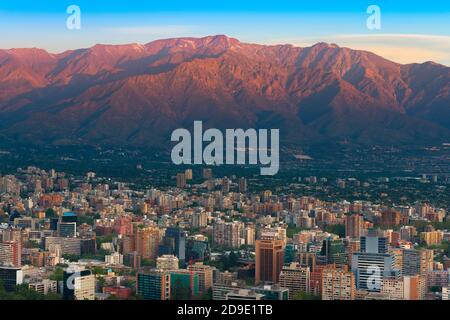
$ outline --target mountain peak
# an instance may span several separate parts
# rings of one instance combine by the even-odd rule
[[[225,35],[213,35],[199,38],[188,37],[158,40],[146,44],[108,45],[99,44],[88,49],[76,50],[59,55],[47,55],[37,49],[17,49],[0,55],[0,118],[0,134],[26,139],[46,141],[82,141],[89,143],[148,145],[160,143],[171,129],[191,123],[195,119],[202,119],[208,126],[220,128],[245,127],[270,127],[283,128],[283,136],[294,143],[320,142],[326,139],[349,140],[365,143],[416,143],[417,139],[428,142],[450,139],[450,90],[450,68],[430,63],[419,65],[399,65],[366,52],[353,50],[322,42],[306,49],[287,45],[266,45],[242,43]]]

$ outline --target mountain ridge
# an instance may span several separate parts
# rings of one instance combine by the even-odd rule
[[[74,50],[53,54],[41,49],[0,49],[0,134],[21,141],[36,143],[74,143],[147,146],[167,145],[172,130],[179,127],[191,127],[194,120],[203,120],[205,126],[223,128],[280,127],[282,139],[288,144],[304,144],[346,140],[363,144],[426,144],[450,141],[450,68],[431,62],[403,65],[388,60],[369,52],[342,48],[334,44],[321,43],[303,48],[290,45],[270,45],[248,44],[223,35],[198,38],[180,38],[157,40],[145,44],[109,45],[98,44],[90,48]]]

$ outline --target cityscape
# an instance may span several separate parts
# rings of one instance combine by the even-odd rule
[[[36,1],[20,0],[0,2],[0,303],[4,310],[48,314],[56,304],[71,306],[56,316],[92,315],[84,306],[100,304],[101,316],[125,317],[177,315],[179,319],[241,316],[292,317],[311,310],[325,318],[354,314],[361,318],[392,303],[425,308],[450,300],[450,7],[449,1],[374,0],[370,2],[230,0],[222,3],[202,0],[161,2],[84,0]],[[398,307],[399,317],[405,317],[404,310]],[[356,313],[355,305],[365,310]],[[339,311],[343,305],[352,310]]]
[[[369,188],[371,184],[390,184],[388,177],[368,181],[346,178],[329,181],[324,177],[296,177],[289,190],[252,192],[252,179],[234,176],[216,177],[214,167],[187,169],[173,176],[172,186],[161,188],[135,188],[130,184],[89,172],[80,176],[30,166],[1,177],[0,252],[1,299],[51,299],[102,300],[116,299],[185,300],[449,300],[450,227],[447,209],[424,202],[399,205],[387,205],[369,201],[324,201],[312,196],[295,195],[294,190],[322,185],[333,185],[339,189]],[[450,176],[418,176],[422,184],[430,184],[448,190]]]

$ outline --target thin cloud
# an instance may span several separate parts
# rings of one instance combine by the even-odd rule
[[[124,35],[129,35],[152,36],[172,36],[183,35],[193,30],[193,26],[179,25],[163,25],[159,26],[141,26],[129,27],[111,28],[107,30],[117,34]]]
[[[358,50],[364,50],[373,52],[390,60],[400,63],[408,64],[409,63],[420,63],[428,61],[434,61],[446,65],[450,65],[450,36],[442,35],[420,34],[339,34],[320,37],[310,37],[291,39],[290,43],[301,46],[308,46],[318,42],[324,42],[335,43],[341,46],[347,47]]]

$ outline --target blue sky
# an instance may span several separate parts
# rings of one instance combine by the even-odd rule
[[[289,43],[301,46],[308,46],[320,41],[330,42],[357,49],[369,50],[401,63],[420,62],[431,60],[450,65],[450,0],[408,1],[404,0],[306,1],[284,1],[227,0],[221,3],[216,1],[140,1],[136,0],[118,1],[86,0],[31,1],[19,0],[11,1],[1,0],[0,5],[0,48],[25,47],[40,47],[53,52],[60,52],[69,49],[92,46],[97,43],[146,43],[156,39],[187,36],[203,36],[217,34],[225,34],[246,42],[269,44]],[[81,30],[67,30],[66,25],[66,8],[73,3],[81,8]],[[370,30],[366,28],[367,7],[374,4],[381,8],[381,30]]]

